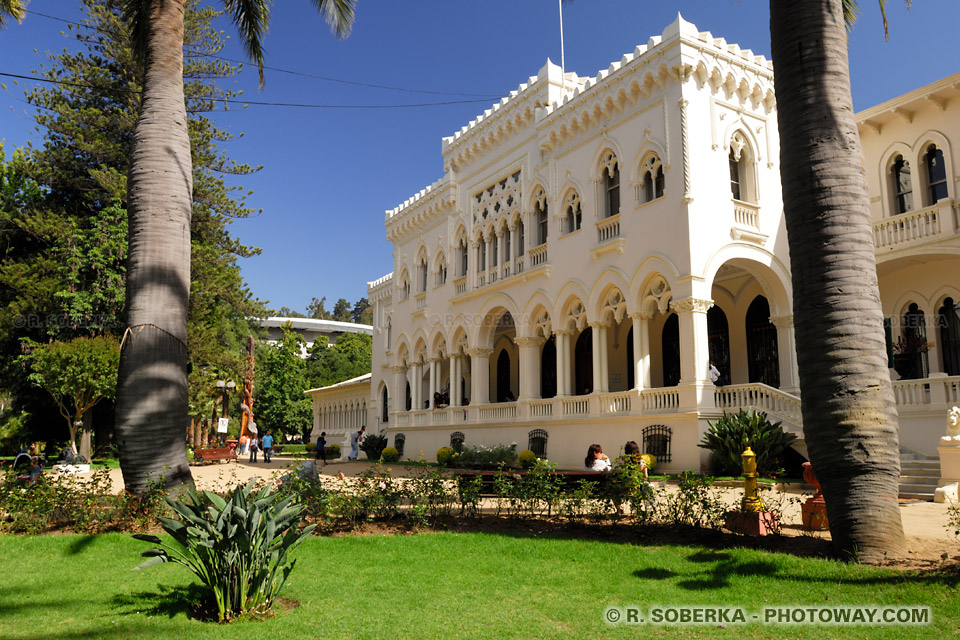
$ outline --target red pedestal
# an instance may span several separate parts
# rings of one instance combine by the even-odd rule
[[[779,531],[779,524],[775,513],[769,511],[755,512],[731,511],[726,514],[725,524],[726,528],[737,534],[756,536],[775,534]]]
[[[826,512],[824,500],[822,496],[817,496],[809,499],[801,505],[802,522],[804,527],[809,530],[829,530],[829,525]]]

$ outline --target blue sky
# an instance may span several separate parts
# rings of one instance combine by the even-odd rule
[[[241,183],[254,192],[247,202],[264,213],[233,224],[232,231],[243,241],[263,248],[263,255],[242,261],[243,274],[255,294],[278,310],[282,305],[302,311],[313,296],[354,301],[366,294],[366,283],[392,270],[391,247],[384,238],[384,210],[391,209],[442,175],[441,138],[451,134],[539,70],[548,57],[560,63],[559,20],[556,0],[426,0],[403,3],[392,0],[360,0],[353,35],[341,42],[332,37],[311,3],[304,0],[275,2],[272,26],[266,38],[267,64],[288,70],[358,82],[426,91],[492,96],[478,102],[414,108],[320,109],[255,106],[216,114],[218,124],[239,137],[228,146],[233,159],[265,168]],[[769,57],[769,17],[767,0],[699,0],[648,2],[637,0],[579,0],[564,7],[566,70],[592,76],[673,22],[678,11],[701,29]],[[889,1],[890,41],[885,43],[877,2],[861,0],[862,16],[852,36],[850,52],[854,105],[860,110],[960,71],[956,42],[960,10],[959,0],[917,0],[909,12],[898,0]],[[255,68],[249,65],[236,81],[250,101],[340,105],[394,105],[479,99],[475,96],[390,91],[319,80],[267,70],[265,90],[258,92]],[[0,73],[28,74],[45,60],[44,52],[76,47],[60,34],[65,24],[30,14],[22,25],[13,24],[0,35]],[[0,136],[9,148],[39,140],[21,87],[0,76]],[[74,20],[80,14],[75,0],[32,0],[28,9]],[[233,37],[222,55],[243,59]]]

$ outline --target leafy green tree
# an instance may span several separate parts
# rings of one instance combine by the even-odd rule
[[[317,339],[309,350],[306,362],[306,370],[311,388],[326,386],[366,374],[371,372],[372,350],[372,336],[361,333],[344,333],[339,336],[336,343],[328,346],[327,338]]]
[[[22,358],[30,368],[29,381],[48,392],[54,399],[62,416],[67,421],[72,451],[77,452],[78,424],[86,413],[104,399],[113,397],[115,393],[120,352],[120,348],[116,340],[109,336],[75,338],[68,342],[51,342],[46,344],[28,343],[29,352]]]
[[[325,305],[326,297],[324,297],[318,300],[315,296],[307,307],[307,317],[314,319],[321,319],[328,320],[332,319],[332,315],[329,311],[325,309]]]
[[[800,383],[805,440],[825,497],[832,538],[839,551],[857,555],[863,562],[876,563],[904,551],[904,537],[897,497],[900,472],[897,411],[888,372],[868,194],[861,164],[861,147],[851,99],[846,32],[857,12],[854,0],[770,0],[771,52],[775,70],[783,199],[791,262],[795,326]]]
[[[331,318],[336,321],[345,322],[352,322],[350,303],[345,298],[341,298],[335,303]]]
[[[0,0],[0,30],[4,29],[6,25],[6,19],[8,16],[13,18],[19,22],[23,19],[26,3],[24,0]]]
[[[308,317],[298,311],[294,311],[285,306],[283,306],[277,313],[280,317],[291,318],[303,318]]]
[[[355,303],[351,313],[351,322],[359,324],[372,324],[372,307],[366,297],[363,297]]]
[[[254,385],[255,417],[261,434],[269,430],[298,435],[307,433],[312,425],[312,402],[304,393],[309,387],[306,372],[306,364],[302,354],[306,346],[303,337],[287,323],[283,328],[283,337],[274,345],[263,343],[258,346],[256,357],[257,365]]]

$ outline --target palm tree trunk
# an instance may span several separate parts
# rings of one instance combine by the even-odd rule
[[[881,562],[885,556],[903,553],[904,539],[898,503],[899,460],[897,411],[888,374],[868,196],[863,173],[861,149],[852,106],[842,0],[771,0],[771,33],[781,150],[781,175],[794,290],[794,315],[800,379],[804,428],[810,458],[822,486],[833,540],[838,550],[869,563]]]
[[[149,4],[146,63],[142,106],[134,134],[128,183],[129,245],[126,297],[127,329],[124,336],[118,379],[116,428],[125,487],[131,491],[142,491],[150,480],[162,478],[170,489],[193,485],[182,438],[188,419],[186,330],[190,275],[190,227],[192,200],[192,165],[183,90],[182,63],[185,0],[151,0]]]

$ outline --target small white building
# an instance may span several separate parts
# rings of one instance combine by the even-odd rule
[[[293,330],[301,334],[306,342],[306,349],[310,349],[319,337],[327,337],[329,346],[335,344],[338,337],[345,333],[361,333],[372,335],[373,327],[369,325],[321,319],[276,317],[268,317],[260,321],[261,326],[267,329],[267,344],[274,344],[282,338],[284,325],[289,324]]]
[[[588,445],[597,441],[614,456],[629,439],[658,456],[666,472],[701,467],[707,453],[697,446],[711,419],[743,407],[762,410],[802,438],[789,254],[782,210],[777,115],[771,62],[679,19],[590,79],[550,64],[442,143],[444,175],[385,216],[386,236],[393,244],[394,272],[367,285],[374,318],[368,424],[385,425],[392,440],[431,456],[441,445],[519,443],[567,467],[580,467]],[[934,456],[947,402],[960,402],[960,207],[953,144],[960,143],[960,74],[858,114],[874,213],[880,287],[888,325],[903,444],[916,451]],[[726,385],[714,386],[709,367],[712,360]]]
[[[311,442],[316,442],[320,434],[325,432],[328,444],[336,443],[340,444],[342,452],[349,451],[349,443],[351,434],[367,426],[368,412],[368,405],[370,401],[371,375],[370,373],[335,384],[305,391],[306,395],[310,396],[313,402],[313,428],[311,432]]]

